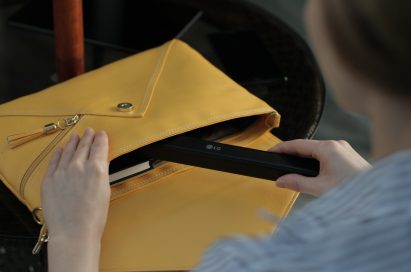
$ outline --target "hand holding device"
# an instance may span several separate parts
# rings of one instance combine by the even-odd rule
[[[345,141],[329,141],[307,140],[292,140],[294,141],[283,142],[273,147],[270,151],[280,153],[297,155],[317,159],[320,163],[320,169],[318,177],[306,177],[297,173],[284,175],[277,180],[277,186],[291,189],[316,196],[320,196],[335,187],[348,177],[368,169],[372,166],[363,158]]]

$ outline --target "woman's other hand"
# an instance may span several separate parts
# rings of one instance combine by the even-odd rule
[[[317,159],[320,163],[320,174],[316,177],[307,177],[296,174],[288,174],[281,177],[277,180],[277,186],[294,190],[316,196],[322,195],[334,187],[346,178],[359,172],[371,168],[370,164],[364,159],[345,141],[329,141],[307,140],[292,140],[294,141],[283,142],[278,144],[268,151],[282,153]]]
[[[93,129],[88,128],[80,140],[74,133],[65,147],[56,151],[51,160],[42,185],[41,194],[43,212],[49,233],[48,253],[49,257],[49,271],[97,271],[99,262],[100,242],[106,222],[108,211],[110,196],[108,165],[108,139],[105,132],[94,133]]]

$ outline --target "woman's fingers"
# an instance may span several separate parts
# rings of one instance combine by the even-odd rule
[[[74,135],[67,143],[58,162],[58,152],[53,156],[48,169],[49,177],[44,180],[41,191],[42,197],[41,197],[44,216],[48,226],[50,237],[61,237],[69,239],[73,237],[90,239],[90,237],[95,238],[99,241],[103,232],[107,216],[110,197],[110,192],[107,157],[108,149],[107,144],[108,140],[104,133],[100,133],[95,136],[93,129],[87,129],[80,140]],[[91,157],[97,159],[93,163],[88,160],[91,147],[93,149]],[[96,158],[102,158],[101,161]],[[58,165],[56,170],[57,160]]]
[[[69,141],[65,146],[61,155],[61,157],[59,162],[58,167],[64,167],[68,165],[72,158],[76,150],[78,143],[79,139],[77,135],[76,134],[72,134]]]
[[[295,174],[289,174],[278,178],[277,183],[278,186],[318,196],[332,189],[348,177],[362,171],[369,169],[370,167],[369,163],[362,158],[358,153],[356,153],[348,143],[344,141],[337,141],[333,140],[329,141],[305,140],[294,140],[292,141],[280,143],[269,150],[275,152],[302,156],[303,157],[309,157],[317,159],[320,163],[320,174],[316,177],[306,177]]]
[[[91,146],[90,151],[89,160],[92,161],[99,162],[103,161],[106,162],[108,158],[108,137],[105,131],[100,131],[100,132],[96,134],[93,142]]]
[[[316,178],[307,177],[296,174],[288,174],[281,177],[277,179],[276,185],[281,188],[285,188],[304,193],[308,193],[312,195],[317,195],[317,196],[321,193],[319,189],[320,189],[318,185],[315,181],[316,181]]]
[[[63,149],[60,147],[58,147],[55,151],[51,159],[50,160],[48,167],[45,174],[45,178],[50,178],[54,173],[57,168],[58,165],[62,154]]]
[[[283,142],[278,144],[269,150],[271,152],[283,153],[290,154],[299,155],[304,157],[315,158],[320,159],[321,155],[319,151],[319,141],[315,140],[293,140],[291,141]]]
[[[93,142],[94,138],[94,130],[91,128],[87,128],[84,133],[84,134],[79,143],[77,147],[77,149],[74,155],[73,159],[77,160],[80,162],[84,162],[88,159],[90,152],[90,148]]]

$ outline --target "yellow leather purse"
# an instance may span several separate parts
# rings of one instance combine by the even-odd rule
[[[256,120],[242,132],[221,139],[226,143],[264,150],[281,141],[270,133],[271,129],[279,125],[280,115],[271,107],[241,87],[208,62],[197,52],[179,40],[172,40],[164,45],[116,62],[34,94],[0,105],[0,155],[0,180],[32,211],[40,206],[40,187],[49,159],[56,147],[64,145],[68,140],[71,133],[82,134],[86,127],[107,131],[110,141],[110,160],[114,159],[151,143],[179,134],[231,120],[254,116]],[[276,188],[275,182],[171,163],[164,163],[159,167],[112,186],[112,195],[107,225],[103,237],[100,269],[104,271],[164,271],[189,270],[197,264],[206,248],[222,237],[240,234],[258,235],[271,233],[275,227],[273,223],[258,217],[258,210],[265,209],[280,217],[286,216],[298,194],[285,189]]]

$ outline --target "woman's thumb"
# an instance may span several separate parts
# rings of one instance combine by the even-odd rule
[[[317,195],[318,188],[316,188],[315,183],[312,178],[296,174],[288,174],[278,178],[276,183],[278,187],[290,189],[295,191],[309,194],[313,195]]]

